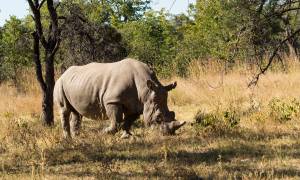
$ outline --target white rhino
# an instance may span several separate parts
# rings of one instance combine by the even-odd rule
[[[124,138],[129,137],[131,134],[129,130],[133,122],[143,113],[145,125],[159,124],[163,134],[174,134],[176,130],[186,123],[175,120],[175,113],[168,110],[167,101],[168,92],[176,87],[176,82],[167,86],[163,86],[158,80],[154,72],[145,64],[139,61],[132,59],[125,59],[121,61],[113,63],[92,63],[82,66],[73,66],[66,70],[57,81],[54,88],[54,100],[59,107],[64,137],[76,136],[79,132],[82,116],[94,119],[102,119],[107,116],[111,122],[109,127],[105,128],[103,132],[110,133],[116,133],[118,124],[122,124],[122,128],[124,132],[122,136]]]

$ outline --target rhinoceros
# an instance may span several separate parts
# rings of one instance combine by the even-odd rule
[[[108,118],[110,121],[110,126],[104,129],[104,132],[113,134],[117,132],[119,124],[123,131],[122,138],[126,138],[131,135],[130,128],[134,121],[142,114],[146,126],[150,126],[157,123],[160,128],[162,134],[174,134],[176,130],[186,123],[175,120],[175,112],[168,110],[167,102],[168,92],[176,87],[177,83],[175,82],[164,87],[158,80],[153,70],[145,64],[137,60],[127,58],[127,59],[112,63],[92,63],[81,66],[72,66],[66,70],[56,82],[54,89],[54,100],[59,109],[64,137],[70,138],[79,134],[81,122],[83,116],[92,119],[103,119]]]

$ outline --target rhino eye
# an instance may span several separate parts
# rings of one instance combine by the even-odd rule
[[[161,122],[163,119],[163,118],[162,114],[159,114],[157,118],[157,122]]]
[[[153,100],[156,101],[157,101],[158,97],[155,93],[153,96]]]

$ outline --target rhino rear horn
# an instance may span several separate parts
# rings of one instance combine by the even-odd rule
[[[177,84],[176,80],[175,82],[166,86],[165,87],[166,90],[169,91],[176,88]]]

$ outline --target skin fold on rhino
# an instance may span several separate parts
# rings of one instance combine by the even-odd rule
[[[175,134],[175,131],[185,124],[185,122],[180,122],[175,120],[175,113],[169,110],[167,104],[168,92],[176,87],[176,82],[167,86],[163,86],[158,80],[154,72],[145,64],[139,61],[132,59],[125,59],[121,61],[113,63],[92,63],[82,66],[73,66],[66,70],[56,82],[54,89],[54,100],[59,108],[64,137],[76,136],[79,132],[81,124],[82,116],[93,119],[103,119],[103,117],[108,117],[110,121],[110,126],[104,129],[104,132],[113,134],[117,132],[118,125],[121,125],[123,132],[122,138],[131,136],[130,129],[132,124],[142,113],[144,118],[144,123],[148,126],[155,124],[159,124],[162,134],[167,135]]]

